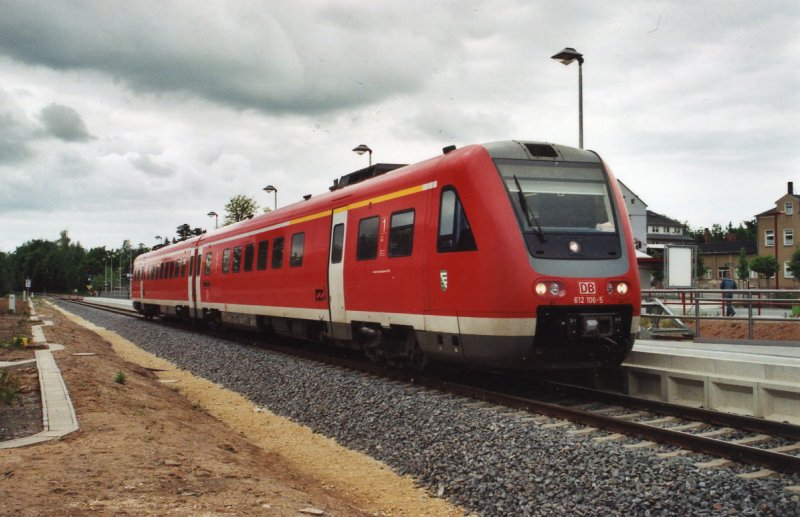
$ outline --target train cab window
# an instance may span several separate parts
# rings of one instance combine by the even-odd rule
[[[204,273],[206,276],[211,274],[212,268],[212,266],[213,254],[210,252],[206,254],[205,261],[205,266]]]
[[[282,267],[284,241],[284,237],[279,237],[274,239],[273,243],[273,247],[271,265],[272,269],[278,269]]]
[[[230,269],[230,261],[231,257],[230,248],[227,248],[223,250],[223,252],[222,273],[228,273]]]
[[[377,258],[378,243],[379,215],[363,219],[359,223],[357,247],[356,260],[368,260]]]
[[[449,252],[472,251],[477,250],[477,246],[463,206],[457,193],[453,187],[446,187],[442,189],[440,204],[440,210],[437,252]]]
[[[292,236],[291,246],[290,263],[290,267],[297,267],[302,266],[303,261],[304,247],[304,234],[302,231],[301,233],[297,233]]]
[[[232,273],[238,273],[240,270],[242,250],[241,246],[238,246],[233,249]]]
[[[269,240],[263,240],[258,242],[257,265],[257,270],[261,271],[267,269],[267,265],[269,244]]]
[[[331,263],[336,264],[342,261],[343,252],[344,230],[344,223],[340,223],[334,226],[331,247]]]
[[[254,244],[248,244],[245,249],[244,264],[244,271],[247,272],[252,271],[253,267],[254,251]]]
[[[388,246],[388,255],[390,258],[408,256],[412,255],[415,213],[414,209],[403,211],[396,212],[391,215],[391,219]]]

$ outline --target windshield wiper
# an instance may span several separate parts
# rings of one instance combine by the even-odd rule
[[[537,229],[535,233],[540,243],[545,243],[545,235],[535,215],[529,206],[520,184],[516,175],[513,175],[514,180],[518,190],[518,199],[529,227],[533,226],[531,219],[532,216]]]

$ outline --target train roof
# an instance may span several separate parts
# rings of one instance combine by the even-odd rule
[[[601,163],[600,159],[596,153],[572,147],[545,142],[511,140],[471,145],[457,149],[453,146],[445,147],[442,154],[411,165],[393,164],[377,164],[343,176],[326,192],[319,195],[305,197],[304,199],[274,211],[257,215],[252,218],[219,228],[189,239],[154,250],[141,257],[152,258],[167,256],[195,246],[200,242],[213,242],[243,233],[264,228],[278,226],[288,221],[315,211],[324,211],[336,206],[348,204],[354,200],[371,195],[385,187],[386,183],[402,178],[413,181],[415,176],[415,171],[427,170],[432,164],[452,154],[456,156],[468,154],[483,149],[494,159],[546,160]]]

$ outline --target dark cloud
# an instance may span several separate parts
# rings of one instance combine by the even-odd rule
[[[51,135],[59,139],[69,142],[75,142],[86,141],[91,138],[86,126],[81,117],[73,108],[53,103],[42,109],[40,117],[46,131]]]
[[[259,8],[231,7],[226,4],[203,3],[203,7],[168,3],[153,9],[151,3],[125,3],[112,8],[105,2],[78,2],[53,0],[46,2],[4,2],[0,26],[0,51],[19,61],[64,70],[93,70],[109,75],[140,92],[188,93],[239,109],[253,109],[270,113],[321,113],[374,102],[391,96],[419,91],[433,67],[461,48],[457,41],[442,48],[445,31],[432,32],[436,37],[424,36],[416,29],[399,27],[389,12],[372,18],[373,25],[358,33],[336,20],[362,17],[360,5],[337,9],[337,16],[326,20],[325,10],[308,3]],[[435,24],[435,12],[420,12],[421,23]]]
[[[163,165],[156,162],[148,155],[138,154],[135,156],[130,158],[130,163],[135,167],[149,176],[165,178],[175,174],[174,168],[168,165]]]

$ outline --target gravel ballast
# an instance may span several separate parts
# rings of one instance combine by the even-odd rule
[[[718,469],[699,469],[695,463],[713,458],[695,454],[662,460],[655,455],[663,448],[628,450],[618,442],[594,442],[602,433],[571,437],[567,432],[575,426],[547,429],[539,422],[518,413],[476,407],[466,401],[379,378],[358,374],[265,350],[60,302],[62,307],[98,325],[114,331],[144,349],[202,377],[247,396],[256,406],[264,407],[388,464],[398,473],[410,475],[436,495],[481,515],[800,515],[800,495],[785,490],[787,486],[800,485],[800,475],[786,475],[760,480],[745,480],[735,475],[759,469],[748,466]]]

